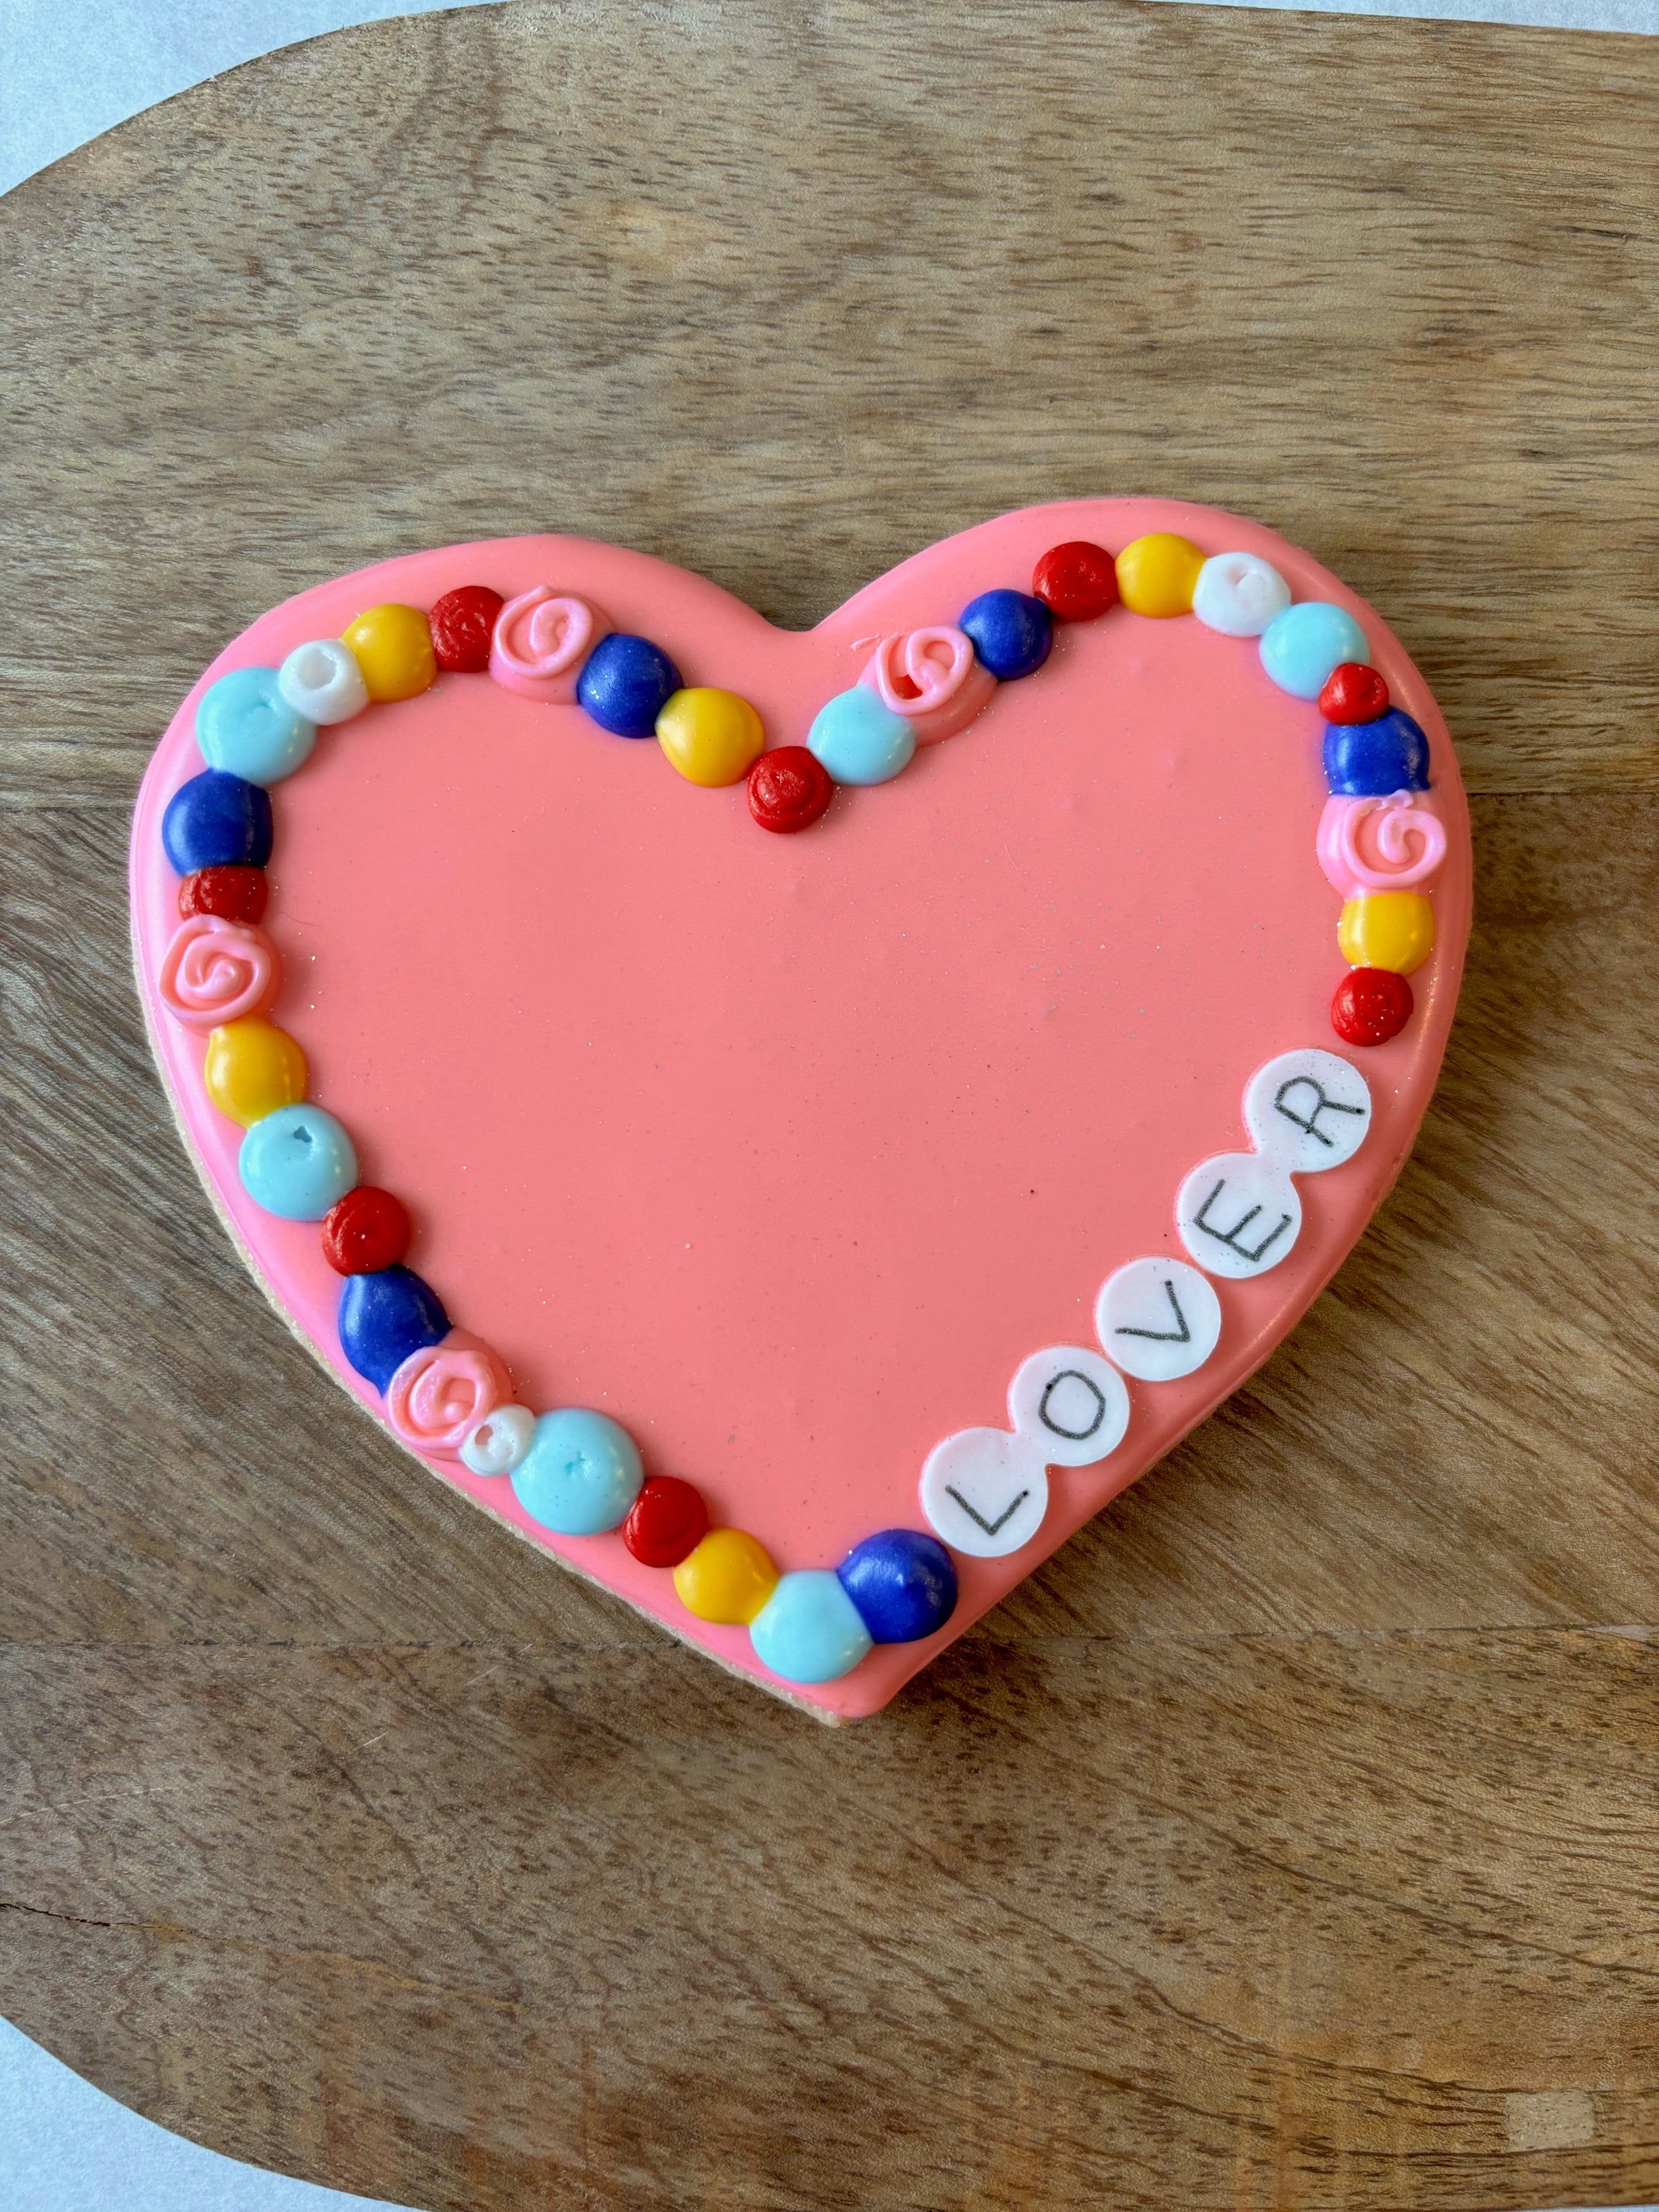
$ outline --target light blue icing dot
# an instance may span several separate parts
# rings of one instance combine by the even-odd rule
[[[1315,701],[1336,667],[1348,662],[1369,664],[1369,649],[1364,630],[1352,616],[1334,604],[1303,601],[1283,610],[1268,626],[1260,639],[1260,658],[1267,674],[1280,689],[1302,700]]]
[[[268,667],[239,669],[217,680],[202,696],[196,712],[196,732],[201,754],[209,765],[261,786],[268,786],[292,774],[311,756],[318,729],[283,697],[278,687],[278,671]]]
[[[863,1620],[836,1573],[826,1569],[785,1572],[750,1626],[750,1633],[757,1656],[775,1674],[788,1681],[811,1685],[834,1680],[849,1673],[872,1650],[872,1639]]]
[[[593,1535],[616,1529],[626,1517],[644,1481],[641,1455],[633,1439],[617,1422],[600,1412],[582,1408],[562,1408],[539,1416],[527,1454],[511,1476],[514,1492],[527,1514],[540,1526],[566,1535]]]
[[[336,1117],[309,1103],[282,1107],[250,1126],[238,1155],[240,1178],[248,1194],[264,1210],[290,1221],[319,1221],[358,1182],[358,1164],[351,1139]]]
[[[893,779],[907,766],[915,750],[915,732],[909,720],[887,708],[873,688],[860,684],[830,699],[814,718],[806,744],[836,782],[851,786],[872,786]]]

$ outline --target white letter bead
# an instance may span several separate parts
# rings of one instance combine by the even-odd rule
[[[1291,595],[1288,584],[1267,562],[1247,552],[1222,553],[1206,561],[1199,572],[1193,592],[1193,612],[1207,628],[1233,637],[1254,637],[1261,635],[1279,614],[1290,605]]]
[[[1368,1085],[1357,1068],[1339,1055],[1311,1047],[1279,1055],[1259,1070],[1245,1090],[1243,1106],[1244,1121],[1256,1148],[1292,1174],[1313,1173],[1340,1166],[1355,1155],[1369,1130],[1372,1109]]]
[[[1241,1280],[1265,1273],[1289,1254],[1299,1233],[1303,1209],[1288,1172],[1273,1160],[1255,1153],[1225,1153],[1206,1160],[1184,1179],[1176,1198],[1176,1227],[1189,1253],[1209,1274]]]
[[[1041,1452],[1046,1465],[1073,1468],[1091,1465],[1107,1457],[1123,1438],[1129,1420],[1129,1396],[1119,1372],[1095,1351],[1073,1346],[1055,1346],[1036,1352],[1022,1364],[1010,1387],[1007,1409],[1015,1431]]]
[[[969,1556],[997,1557],[1015,1552],[1038,1533],[1048,1506],[1048,1480],[1041,1446],[1000,1430],[979,1428],[956,1433],[934,1448],[925,1463],[920,1483],[921,1508],[932,1528],[949,1547]]]
[[[1096,1306],[1096,1331],[1115,1362],[1135,1378],[1153,1382],[1176,1379],[1197,1370],[1214,1352],[1221,1329],[1221,1305],[1214,1288],[1200,1271],[1178,1260],[1145,1256],[1120,1267],[1102,1287]]]
[[[343,722],[362,712],[369,703],[366,684],[354,653],[340,639],[319,639],[298,646],[284,659],[278,672],[277,689],[289,705],[313,723],[326,726]]]
[[[513,1474],[526,1458],[534,1435],[536,1416],[527,1408],[514,1402],[498,1406],[474,1424],[460,1446],[460,1460],[475,1475],[497,1476]]]

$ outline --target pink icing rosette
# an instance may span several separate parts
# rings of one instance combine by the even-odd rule
[[[159,996],[176,1018],[191,1027],[205,1030],[263,1012],[276,998],[283,975],[277,949],[261,927],[204,914],[184,919],[171,939],[161,962],[157,983]]]
[[[1332,796],[1326,803],[1317,832],[1316,848],[1320,864],[1334,889],[1346,900],[1371,892],[1407,890],[1425,884],[1440,868],[1447,850],[1447,832],[1423,794],[1401,790],[1389,797]]]
[[[859,681],[877,691],[885,707],[910,720],[918,746],[937,742],[955,734],[981,710],[996,688],[997,678],[978,660],[970,639],[955,626],[939,625],[883,637]]]
[[[453,1328],[440,1343],[411,1353],[395,1370],[384,1395],[386,1416],[398,1437],[417,1449],[438,1456],[454,1457],[475,1423],[512,1398],[512,1381],[506,1365],[490,1346],[467,1331]]]
[[[505,604],[497,617],[492,638],[489,675],[504,687],[544,703],[574,703],[580,669],[595,646],[614,629],[608,617],[589,602],[574,594],[556,592],[551,586],[538,585]]]

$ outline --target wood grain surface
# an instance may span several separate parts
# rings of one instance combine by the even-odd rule
[[[228,2153],[437,2212],[589,2207],[1447,2212],[1659,2197],[1659,1486],[1656,649],[1659,41],[1158,5],[524,5],[344,32],[249,66],[121,127],[0,204],[4,380],[0,751],[4,916],[5,1451],[0,1456],[0,2010],[119,2099]],[[125,819],[145,756],[191,678],[228,637],[283,594],[399,550],[525,528],[586,531],[681,561],[794,624],[937,535],[1031,500],[1129,489],[1184,494],[1257,514],[1307,545],[1383,609],[1437,689],[1474,792],[1481,915],[1443,1088],[1399,1188],[1329,1294],[1250,1387],[872,1723],[832,1734],[723,1677],[466,1511],[347,1406],[241,1274],[173,1136],[126,972]]]

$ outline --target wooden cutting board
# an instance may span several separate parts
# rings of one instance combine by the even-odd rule
[[[0,204],[6,354],[3,639],[5,1407],[0,1589],[0,2010],[119,2099],[234,2155],[438,2212],[548,2206],[1434,2212],[1656,2195],[1659,1327],[1653,1090],[1659,1068],[1654,577],[1659,560],[1654,140],[1659,41],[1162,5],[596,7],[528,1],[347,31],[256,63],[123,125]],[[1397,1192],[1333,1289],[1256,1382],[872,1723],[833,1735],[725,1679],[471,1515],[343,1403],[244,1277],[172,1133],[125,969],[125,818],[143,759],[184,689],[219,645],[280,596],[401,549],[537,527],[608,536],[706,572],[782,622],[806,624],[905,552],[993,512],[1042,498],[1140,489],[1251,512],[1310,548],[1386,613],[1437,690],[1474,794],[1483,910],[1443,1089]]]

